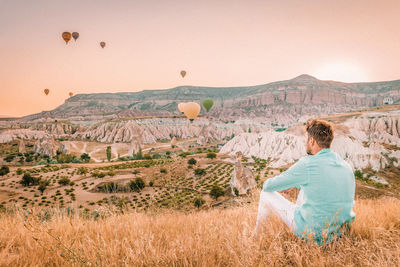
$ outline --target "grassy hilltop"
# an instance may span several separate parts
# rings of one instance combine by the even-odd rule
[[[129,213],[123,214],[105,210],[94,217],[74,214],[70,215],[59,210],[42,210],[28,214],[24,211],[16,210],[14,214],[0,214],[0,266],[7,266],[129,266],[293,266],[400,266],[400,200],[385,197],[377,200],[367,199],[357,199],[355,207],[357,218],[349,235],[331,244],[321,247],[298,240],[286,227],[275,218],[265,224],[265,233],[259,240],[252,236],[257,212],[257,198],[237,208],[203,210],[186,213],[175,211],[166,211],[151,213]]]

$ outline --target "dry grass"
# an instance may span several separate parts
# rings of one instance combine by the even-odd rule
[[[173,266],[344,266],[400,266],[400,201],[393,198],[382,198],[378,200],[358,200],[355,207],[357,218],[349,235],[331,244],[321,247],[298,240],[286,227],[275,218],[266,222],[265,233],[260,240],[252,237],[257,210],[256,200],[247,206],[225,209],[206,210],[187,214],[179,212],[141,213],[115,214],[110,212],[104,219],[86,219],[78,215],[68,216],[56,210],[51,218],[43,218],[43,210],[28,214],[20,210],[12,214],[0,214],[0,266],[7,266]]]

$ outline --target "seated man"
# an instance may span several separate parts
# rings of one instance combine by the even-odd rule
[[[306,151],[309,156],[305,156],[283,173],[264,182],[260,197],[256,230],[256,234],[259,233],[262,223],[271,211],[276,212],[286,225],[293,230],[296,235],[307,241],[312,239],[320,245],[329,242],[336,236],[340,236],[344,226],[349,226],[355,218],[353,210],[355,190],[355,179],[351,166],[338,155],[330,149],[333,138],[334,127],[326,121],[314,119],[306,122]],[[300,189],[296,205],[289,201],[276,191],[286,190],[295,187]]]

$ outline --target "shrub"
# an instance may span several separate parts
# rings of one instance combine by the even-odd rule
[[[82,174],[85,175],[88,173],[88,168],[84,167],[79,167],[77,171],[77,174],[82,175]]]
[[[193,153],[188,152],[184,152],[178,155],[181,157],[187,157],[185,156],[190,155]]]
[[[133,155],[133,159],[135,160],[139,160],[143,159],[142,150],[140,147],[139,150],[136,154],[134,152]]]
[[[218,198],[219,197],[224,195],[224,192],[222,188],[218,185],[213,185],[210,191],[209,195],[217,200]]]
[[[234,186],[233,190],[236,196],[239,196],[239,192],[237,188],[235,187]]]
[[[56,157],[58,163],[69,163],[73,161],[76,157],[73,155],[69,154],[59,153]]]
[[[145,183],[143,179],[139,177],[134,180],[131,180],[129,183],[129,187],[131,191],[134,191],[139,192],[145,187]]]
[[[106,175],[106,173],[95,171],[90,174],[94,177],[100,178],[104,178]]]
[[[72,161],[72,163],[81,163],[83,162],[79,159],[75,157]]]
[[[151,155],[147,153],[148,154],[144,154],[143,159],[147,160],[151,160],[152,158],[152,156]]]
[[[160,159],[161,157],[162,156],[158,153],[154,153],[152,156],[152,159]]]
[[[165,168],[161,168],[160,171],[160,173],[167,173],[167,170]]]
[[[360,170],[356,170],[355,172],[354,170],[354,175],[356,179],[362,180],[363,176],[362,171]]]
[[[9,173],[10,171],[8,166],[2,166],[0,169],[0,176],[3,176]]]
[[[197,175],[201,175],[200,176],[207,174],[206,173],[205,169],[200,168],[196,168],[198,169],[195,169],[194,173]]]
[[[216,158],[216,153],[212,152],[207,153],[207,156],[205,157],[212,159]]]
[[[193,165],[195,165],[197,163],[196,159],[192,158],[191,157],[188,161],[188,164]]]
[[[119,183],[112,182],[108,182],[98,187],[99,190],[106,193],[112,193],[120,191],[123,191],[123,187],[122,189],[118,184]]]
[[[71,181],[68,177],[64,176],[62,176],[58,182],[60,185],[65,185],[63,186],[68,185],[72,182]]]
[[[23,170],[20,168],[19,167],[16,171],[16,174],[19,175],[23,174]]]
[[[200,208],[205,202],[205,200],[199,197],[195,199],[194,202],[194,206],[198,208]]]
[[[10,162],[14,160],[15,156],[13,155],[9,155],[4,158],[4,159],[6,162]]]

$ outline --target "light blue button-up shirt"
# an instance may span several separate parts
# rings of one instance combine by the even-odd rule
[[[355,218],[355,214],[352,209],[354,204],[355,186],[355,179],[353,171],[350,165],[346,162],[337,154],[329,149],[323,149],[314,155],[303,157],[286,171],[279,175],[264,182],[263,191],[269,192],[285,190],[289,188],[296,187],[304,191],[304,200],[302,205],[296,207],[294,215],[295,229],[295,234],[300,237],[306,240],[310,240],[310,234],[313,235],[312,239],[321,244],[331,241],[333,237],[341,234],[341,226],[346,223],[351,223]]]

